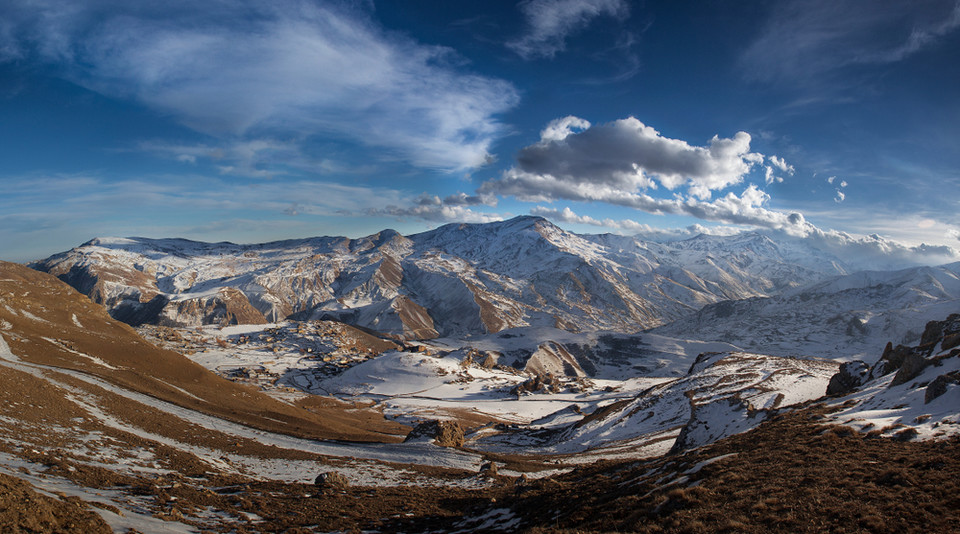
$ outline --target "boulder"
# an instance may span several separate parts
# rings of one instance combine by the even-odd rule
[[[314,484],[321,490],[342,490],[349,487],[349,482],[345,476],[337,472],[321,472],[315,479]]]
[[[407,442],[426,439],[434,443],[439,446],[448,447],[462,447],[464,444],[464,431],[460,424],[456,421],[436,420],[430,420],[419,424],[410,432],[405,440]]]
[[[838,372],[831,378],[826,391],[826,395],[842,395],[850,392],[862,385],[868,378],[870,371],[870,367],[863,361],[856,360],[851,362],[843,363],[840,367]]]
[[[479,472],[482,475],[493,477],[498,475],[498,468],[494,462],[488,462],[481,465]]]
[[[949,388],[960,384],[960,372],[955,371],[953,372],[941,375],[936,378],[926,387],[925,397],[924,399],[926,405],[938,397],[946,393]]]
[[[896,375],[890,385],[892,387],[903,384],[919,376],[925,368],[932,363],[917,352],[910,352],[905,356],[901,365]]]

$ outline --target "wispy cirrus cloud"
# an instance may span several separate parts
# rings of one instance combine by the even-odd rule
[[[516,105],[519,93],[506,81],[463,72],[450,49],[422,44],[378,28],[362,12],[300,0],[266,3],[243,0],[198,3],[181,0],[159,3],[52,0],[12,0],[0,8],[0,61],[26,57],[55,69],[60,76],[105,95],[130,99],[169,115],[194,130],[221,138],[262,139],[343,136],[421,167],[458,171],[478,167],[490,161],[489,147],[505,130],[496,116]]]
[[[933,45],[944,36],[960,28],[960,3],[955,0],[933,0],[922,2],[903,2],[895,0],[858,0],[839,2],[828,0],[790,0],[774,4],[770,16],[764,23],[758,38],[747,48],[739,60],[748,78],[766,82],[815,83],[847,66],[891,63],[903,60],[926,47]]]
[[[520,8],[524,15],[527,25],[526,33],[518,39],[508,42],[506,45],[526,60],[543,57],[552,58],[559,52],[565,50],[567,37],[585,29],[593,19],[602,16],[625,18],[629,15],[629,8],[625,0],[528,0],[520,4]]]

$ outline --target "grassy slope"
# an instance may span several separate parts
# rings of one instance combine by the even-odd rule
[[[5,323],[3,334],[13,353],[28,362],[84,372],[101,378],[113,384],[188,408],[257,428],[309,438],[360,441],[400,441],[408,429],[386,420],[377,412],[357,410],[351,405],[332,402],[312,404],[309,411],[275,400],[254,389],[222,379],[177,353],[158,348],[140,338],[132,328],[109,317],[105,310],[54,277],[19,265],[0,262],[0,320]],[[103,365],[83,354],[97,358],[109,366]]]

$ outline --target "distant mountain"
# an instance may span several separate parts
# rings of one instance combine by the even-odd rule
[[[116,318],[131,324],[153,323],[177,325],[260,323],[291,317],[302,319],[331,318],[409,339],[494,332],[520,326],[551,326],[573,331],[611,330],[631,333],[692,314],[705,305],[725,300],[773,296],[787,289],[847,272],[837,259],[809,248],[778,243],[756,232],[727,237],[701,235],[685,241],[657,243],[616,235],[578,235],[561,229],[540,217],[519,217],[508,221],[484,224],[452,224],[407,237],[389,229],[364,238],[323,237],[250,245],[196,242],[180,239],[100,238],[31,265],[35,269],[52,273],[103,305]]]
[[[872,360],[878,358],[886,341],[908,345],[918,340],[927,322],[960,311],[960,262],[936,267],[919,267],[894,271],[867,271],[834,277],[802,287],[790,289],[779,295],[713,303],[694,314],[654,330],[657,334],[707,341],[721,340],[749,350],[762,350],[767,354],[788,355],[813,355],[831,358],[854,357]]]

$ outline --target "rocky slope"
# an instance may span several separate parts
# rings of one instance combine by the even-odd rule
[[[735,301],[724,301],[708,305],[696,313],[654,330],[657,334],[707,341],[723,340],[748,350],[762,350],[766,353],[781,355],[816,355],[831,358],[856,358],[875,361],[889,339],[895,344],[911,344],[918,341],[928,321],[940,319],[960,309],[960,262],[934,267],[920,267],[894,271],[866,271],[835,277],[805,286],[791,289],[773,297],[758,297]]]
[[[114,317],[133,325],[146,323],[175,325],[238,324],[274,321],[291,316],[298,319],[334,319],[408,339],[425,339],[443,335],[468,335],[524,326],[553,326],[569,330],[609,330],[631,332],[669,322],[717,301],[774,295],[788,288],[846,272],[837,260],[812,250],[773,241],[759,233],[722,237],[701,236],[675,243],[655,243],[622,236],[586,236],[567,232],[538,217],[520,217],[504,222],[484,224],[450,224],[422,234],[403,236],[389,229],[361,239],[327,237],[249,245],[199,243],[178,239],[100,238],[31,266],[55,275],[106,307]]]

